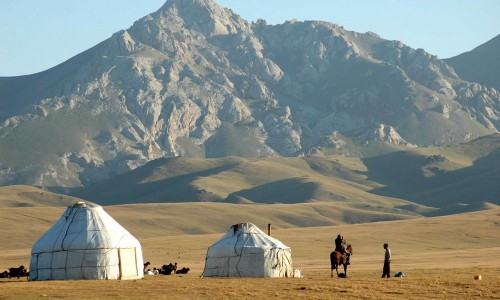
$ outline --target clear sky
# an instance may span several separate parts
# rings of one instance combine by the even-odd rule
[[[260,18],[264,19],[270,24],[279,24],[291,19],[328,21],[340,25],[349,30],[360,32],[372,31],[389,40],[398,40],[413,48],[421,48],[441,58],[448,58],[473,49],[500,34],[500,1],[496,0],[247,0],[214,0],[219,4],[232,10],[249,21],[254,21]],[[57,65],[108,38],[115,32],[129,27],[138,19],[157,10],[164,4],[166,0],[0,0],[0,76],[13,76],[36,73]]]

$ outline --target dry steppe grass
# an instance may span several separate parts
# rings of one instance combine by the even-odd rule
[[[241,205],[216,203],[150,204],[123,205],[103,208],[141,241],[144,259],[156,267],[173,262],[192,269],[188,275],[148,276],[143,280],[129,281],[66,281],[28,282],[24,279],[0,279],[0,299],[135,299],[139,298],[168,299],[267,299],[271,298],[306,299],[331,299],[335,298],[354,299],[469,299],[500,298],[500,244],[498,240],[500,225],[500,209],[438,217],[416,217],[408,219],[348,225],[334,220],[325,227],[310,223],[310,218],[318,218],[328,211],[330,218],[343,217],[333,213],[332,203],[318,203],[287,205]],[[235,223],[249,220],[264,230],[269,222],[273,224],[272,235],[292,248],[294,267],[302,270],[304,278],[266,279],[202,278],[206,249],[214,243]],[[43,206],[24,197],[22,201],[33,206],[18,207],[0,198],[0,272],[11,266],[29,265],[31,245],[63,214],[64,206]],[[328,257],[333,245],[333,239],[340,232],[353,244],[354,252],[347,279],[330,278]],[[381,245],[388,242],[393,253],[392,272],[403,271],[407,277],[384,280],[380,278],[384,251]],[[474,274],[482,274],[483,280],[474,280]]]
[[[483,280],[474,280],[471,274],[472,268],[458,269],[441,269],[408,270],[404,278],[381,279],[377,271],[362,271],[354,272],[346,279],[330,278],[328,272],[318,271],[306,271],[303,278],[270,279],[258,278],[201,278],[199,273],[184,275],[158,276],[146,276],[144,280],[128,281],[66,281],[30,282],[14,279],[0,281],[1,299],[196,299],[352,299],[500,299],[500,268],[485,268],[475,269],[483,276]]]

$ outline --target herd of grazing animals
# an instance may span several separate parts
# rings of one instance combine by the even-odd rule
[[[0,278],[12,278],[17,277],[18,279],[21,277],[25,277],[29,275],[29,273],[26,268],[22,265],[21,266],[16,268],[16,267],[9,268],[8,271],[3,271],[5,272],[0,273]]]
[[[187,274],[190,270],[190,268],[183,267],[183,268],[178,270],[177,263],[172,264],[164,265],[160,268],[148,269],[150,262],[146,262],[144,265],[144,275],[154,275],[161,274],[165,275],[178,274]],[[25,277],[29,276],[28,270],[22,265],[19,267],[12,267],[5,271],[0,273],[0,278],[13,278],[17,277],[18,279],[21,277]]]
[[[150,266],[150,262],[146,262],[144,265],[144,274],[147,275],[154,275],[161,274],[165,275],[178,274],[186,274],[189,272],[190,268],[183,267],[182,269],[178,269],[177,262],[173,264],[169,263],[168,265],[164,265],[160,268],[155,268],[151,269],[147,268]]]

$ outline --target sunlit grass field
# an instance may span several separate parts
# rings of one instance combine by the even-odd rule
[[[309,223],[309,218],[319,218],[322,211],[332,210],[331,203],[316,203],[312,206],[276,205],[242,205],[214,203],[183,203],[179,204],[147,204],[112,206],[103,208],[141,241],[144,260],[151,262],[151,267],[160,267],[171,262],[191,269],[188,275],[150,275],[141,280],[129,281],[63,281],[29,282],[24,279],[0,279],[0,299],[135,299],[139,298],[168,299],[267,299],[271,298],[308,299],[429,299],[489,299],[500,298],[500,244],[497,239],[500,226],[500,209],[439,217],[416,217],[403,220],[385,221],[350,225],[341,223],[323,226]],[[291,247],[294,268],[301,269],[303,278],[270,279],[228,278],[201,278],[207,248],[214,243],[236,222],[252,222],[264,230],[269,222],[273,224],[272,235]],[[19,265],[29,266],[31,245],[63,214],[64,206],[44,206],[33,202],[33,207],[15,207],[5,205],[7,196],[1,199],[3,206],[0,212],[0,271]],[[332,250],[334,237],[340,233],[353,245],[354,251],[347,279],[330,278],[329,254]],[[388,241],[393,254],[392,272],[403,271],[405,278],[380,279],[384,252],[382,245]],[[317,212],[301,215],[308,208]],[[482,280],[473,280],[476,274],[482,274]],[[19,187],[23,193],[31,190],[23,187]]]
[[[404,278],[381,279],[377,271],[355,271],[346,279],[330,278],[326,271],[307,271],[302,278],[201,278],[197,272],[186,275],[177,275],[165,276],[161,275],[147,276],[143,279],[131,281],[60,281],[28,282],[16,279],[0,279],[1,299],[273,299],[423,299],[498,299],[500,295],[500,268],[482,268],[476,269],[471,268],[408,269]],[[481,273],[483,280],[475,280],[471,274],[472,270]]]

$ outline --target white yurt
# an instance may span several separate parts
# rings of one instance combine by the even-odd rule
[[[32,248],[29,276],[29,280],[72,280],[95,279],[138,279],[143,277],[143,264],[142,249],[139,241],[117,222],[98,205],[86,202],[80,202],[68,207],[59,220],[36,242]]]
[[[206,277],[293,277],[291,249],[278,240],[266,234],[255,225],[251,223],[240,223],[232,226],[224,236],[212,246],[208,248],[203,276]]]

